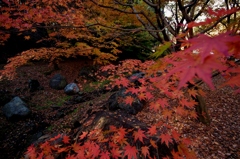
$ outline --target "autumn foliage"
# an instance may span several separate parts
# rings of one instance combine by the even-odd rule
[[[201,80],[207,83],[213,90],[215,87],[211,80],[212,72],[217,71],[225,77],[227,81],[225,84],[238,88],[240,82],[235,79],[239,78],[239,66],[233,62],[228,60],[229,57],[239,57],[238,47],[240,40],[239,35],[230,31],[211,37],[206,35],[202,35],[183,42],[183,46],[188,46],[185,50],[177,52],[162,59],[155,61],[147,61],[143,63],[138,60],[127,60],[123,62],[118,66],[109,65],[102,67],[102,71],[108,70],[113,73],[107,77],[113,82],[110,86],[126,87],[127,91],[137,95],[139,99],[147,102],[150,110],[154,110],[157,113],[161,113],[163,117],[161,122],[149,126],[147,130],[135,129],[128,130],[122,127],[119,128],[111,126],[109,130],[93,130],[89,132],[83,132],[77,140],[70,139],[64,135],[59,135],[52,138],[37,146],[30,146],[26,154],[31,158],[54,158],[63,155],[67,158],[99,158],[104,159],[125,157],[129,159],[134,158],[156,158],[157,156],[163,158],[187,158],[192,159],[197,158],[194,152],[187,148],[191,144],[191,140],[183,137],[171,126],[171,120],[189,117],[196,120],[198,116],[195,111],[196,102],[190,97],[199,94],[193,88],[186,91],[187,83],[189,81],[194,84],[195,81]],[[126,77],[136,71],[146,72],[145,78],[139,80],[140,86],[136,86]],[[157,151],[159,143],[164,144],[171,149],[171,156],[161,156]],[[129,104],[133,103],[133,98],[129,96],[123,101]],[[176,150],[172,148],[174,144],[178,145]],[[204,45],[199,42],[203,40],[207,43]],[[117,74],[120,76],[117,79],[113,76]],[[160,71],[162,75],[158,75],[156,70]],[[53,143],[58,140],[58,144]]]
[[[190,118],[194,120],[198,119],[199,114],[196,113],[195,108],[198,103],[191,97],[205,94],[200,90],[196,91],[199,81],[204,81],[212,90],[221,86],[215,86],[212,82],[212,73],[217,72],[223,76],[227,82],[224,84],[239,90],[240,66],[234,62],[240,58],[239,46],[240,42],[239,31],[239,25],[234,22],[229,25],[229,29],[214,35],[199,34],[189,39],[186,35],[196,27],[204,27],[219,20],[220,18],[233,14],[238,14],[239,8],[234,8],[230,10],[215,10],[209,9],[208,12],[211,17],[203,22],[189,22],[187,26],[189,30],[176,36],[173,40],[168,42],[174,43],[174,40],[181,41],[181,46],[182,50],[178,50],[162,58],[142,62],[139,60],[127,60],[123,61],[118,65],[105,65],[100,68],[98,80],[109,80],[112,82],[107,87],[110,89],[116,86],[120,88],[126,88],[126,92],[136,95],[138,99],[146,102],[146,105],[149,110],[162,115],[162,121],[149,126],[146,130],[138,129],[128,129],[121,127],[110,126],[109,130],[94,129],[88,132],[82,132],[77,139],[73,139],[65,134],[60,134],[49,139],[38,145],[33,145],[28,148],[26,154],[30,159],[41,158],[65,158],[70,159],[77,158],[81,159],[94,158],[106,159],[113,158],[169,158],[180,159],[184,158],[193,159],[198,157],[195,154],[189,147],[191,144],[191,139],[185,138],[171,126],[171,121],[183,118]],[[2,8],[3,11],[0,23],[6,29],[13,27],[19,29],[31,29],[34,31],[35,24],[51,23],[53,25],[60,23],[63,25],[74,21],[72,28],[68,30],[62,28],[58,30],[63,36],[69,39],[76,39],[75,29],[83,25],[84,20],[80,4],[70,4],[60,0],[57,5],[51,1],[45,1],[37,3],[35,7],[29,8],[32,4],[27,2],[23,5],[19,5],[5,0],[5,5],[13,7]],[[69,42],[61,42],[56,44],[65,49],[47,48],[42,48],[38,50],[29,50],[15,57],[11,58],[1,75],[11,77],[15,68],[20,66],[30,60],[47,60],[52,62],[63,56],[67,57],[86,56],[96,56],[95,61],[104,64],[111,60],[115,60],[119,50],[113,48],[111,54],[102,52],[100,48],[90,46],[83,42],[78,42],[69,48]],[[20,7],[20,11],[26,12],[24,21],[18,21],[10,16],[7,9],[19,16],[15,7]],[[135,72],[144,72],[145,76],[138,80],[140,84],[136,85],[127,78]],[[172,153],[168,156],[161,156],[158,151],[158,148],[161,144],[167,146]],[[134,100],[133,96],[128,96],[120,101],[131,105]],[[49,38],[55,38],[59,32],[52,31]],[[8,36],[0,31],[2,41],[5,41]],[[106,77],[101,75],[101,71],[106,71],[110,74]],[[112,18],[107,16],[105,19],[97,19],[103,22],[107,19]],[[189,83],[195,86],[189,89],[188,88]],[[73,14],[72,7],[75,13],[79,11],[79,14]],[[12,26],[13,22],[19,26]],[[86,30],[81,30],[76,33],[80,33]],[[118,45],[114,42],[109,45]],[[169,43],[164,43],[169,47]]]

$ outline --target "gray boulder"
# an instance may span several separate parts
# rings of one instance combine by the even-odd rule
[[[137,96],[130,93],[126,93],[126,91],[125,89],[121,89],[121,90],[111,95],[108,100],[108,104],[106,106],[110,111],[114,111],[115,110],[120,109],[130,114],[135,115],[140,111],[143,109],[143,104],[137,97]],[[128,96],[130,96],[134,98],[132,105],[128,104],[127,104],[124,102],[119,102],[118,98],[119,99],[123,99],[127,97]]]
[[[5,104],[3,108],[2,109],[3,112],[6,117],[10,119],[17,117],[24,117],[28,116],[31,112],[27,106],[27,104],[21,100],[21,98],[17,96],[18,97],[14,97],[9,103]]]
[[[53,75],[55,76],[51,79],[49,84],[51,88],[58,90],[60,90],[64,89],[67,84],[66,78],[63,76],[59,74],[55,74],[57,75]]]
[[[72,95],[77,94],[80,90],[76,83],[72,83],[68,84],[64,89],[64,92],[68,95]]]

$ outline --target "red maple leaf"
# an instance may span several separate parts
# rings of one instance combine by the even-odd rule
[[[121,127],[120,127],[115,135],[112,137],[113,141],[118,142],[116,143],[122,144],[127,143],[127,139],[125,137],[126,133],[127,133],[125,128]]]
[[[153,96],[150,92],[146,92],[145,95],[148,100],[152,99],[153,97]]]
[[[197,113],[195,112],[197,111],[190,111],[189,113],[190,117],[194,118],[195,119],[199,118],[198,117]]]
[[[81,145],[75,142],[76,143],[72,144],[72,148],[74,152],[76,152],[82,148],[83,147],[79,146]]]
[[[158,111],[160,108],[160,104],[156,102],[151,102],[149,105],[151,109],[155,109],[153,110]]]
[[[171,153],[174,159],[184,159],[184,158],[180,156],[179,152],[175,152],[174,149]]]
[[[157,133],[156,126],[152,125],[154,126],[152,126],[148,129],[148,133],[151,135],[155,135]]]
[[[90,147],[91,150],[92,158],[96,158],[99,154],[100,152],[99,148],[100,148],[98,144],[92,144],[92,147]]]
[[[172,115],[172,110],[165,109],[162,113],[164,118],[166,119],[171,117]]]
[[[168,77],[174,74],[175,73],[179,73],[180,81],[178,87],[180,89],[182,87],[196,75],[200,78],[205,82],[213,89],[214,87],[211,80],[212,72],[214,70],[219,70],[221,71],[226,69],[227,68],[220,63],[220,62],[215,59],[214,55],[210,55],[205,58],[203,62],[199,62],[200,58],[199,54],[197,55],[190,54],[186,54],[182,56],[182,60],[181,61],[173,62],[173,66],[174,64],[176,67],[172,69],[169,73],[167,77]]]
[[[62,148],[58,148],[57,151],[58,153],[67,152],[69,149],[69,147],[60,147]]]
[[[132,105],[132,104],[134,100],[135,99],[131,96],[127,96],[125,99],[125,103],[131,105]]]
[[[162,99],[158,99],[156,102],[160,104],[162,108],[164,108],[169,105],[166,98],[160,98]]]
[[[127,156],[129,158],[127,159],[137,158],[137,155],[138,151],[135,146],[130,146],[129,144],[124,147],[125,151],[124,156]]]
[[[175,111],[176,111],[176,113],[182,116],[185,116],[187,113],[185,109],[181,106],[178,106]]]
[[[194,89],[188,89],[188,93],[193,97],[194,97],[195,99],[198,94],[196,90]]]
[[[32,158],[36,158],[37,155],[36,150],[33,144],[27,148],[27,150],[26,154],[32,159]]]
[[[176,130],[172,130],[172,136],[174,139],[174,140],[178,141],[180,139],[180,135]]]
[[[69,155],[65,158],[68,159],[75,159],[77,158],[73,155]]]
[[[140,93],[139,92],[138,97],[140,100],[145,100],[146,98],[144,93]]]
[[[172,137],[168,134],[161,134],[160,136],[161,140],[161,144],[162,143],[166,142],[165,143],[169,148],[169,143],[173,142],[172,141]]]
[[[113,125],[110,125],[109,128],[110,133],[111,132],[115,132],[118,131],[117,127]]]
[[[127,78],[123,77],[122,77],[119,79],[115,80],[115,84],[119,86],[127,87],[129,83],[129,80]]]
[[[148,157],[149,153],[149,148],[147,146],[143,146],[142,148],[141,146],[141,153],[144,155],[145,159],[147,155]]]
[[[109,157],[110,153],[107,151],[105,152],[101,152],[100,155],[100,159],[110,159],[110,155]]]
[[[120,148],[115,148],[111,149],[111,152],[112,158],[117,159],[120,157],[121,157],[121,155],[122,151],[120,150],[118,149]]]
[[[88,133],[89,132],[82,132],[82,135],[79,136],[80,139],[82,139],[86,137]]]
[[[70,139],[68,136],[64,135],[62,141],[64,142],[62,143],[68,144]]]
[[[188,138],[183,138],[182,140],[183,144],[188,146],[191,145],[192,141]]]
[[[142,142],[143,144],[143,138],[146,138],[145,134],[144,136],[144,131],[143,131],[140,129],[137,130],[139,131],[134,131],[133,135],[134,137],[134,141],[136,142],[138,140]]]
[[[150,138],[150,143],[156,150],[157,148],[157,146],[155,141],[151,139]]]
[[[49,141],[54,141],[58,139],[63,135],[59,134],[55,136],[54,137],[49,139]]]
[[[136,87],[129,87],[126,91],[126,93],[131,92],[133,94],[138,94],[139,90],[139,89],[134,88]]]
[[[185,106],[189,108],[193,108],[196,104],[197,106],[197,104],[198,103],[193,100],[187,100],[186,98],[182,98],[179,103],[181,104],[179,105]]]
[[[220,34],[216,36],[212,37],[208,36],[204,34],[201,34],[197,37],[193,38],[187,41],[191,44],[191,45],[192,46],[184,51],[189,51],[191,52],[197,50],[200,52],[201,57],[201,61],[202,63],[204,59],[212,53],[215,52],[220,53],[226,56],[229,56],[229,50],[228,43],[232,42],[237,40],[237,38],[231,36],[230,33],[231,32],[225,32],[227,33]],[[203,43],[204,41],[204,45]]]
[[[51,154],[52,152],[52,148],[48,141],[46,141],[40,145],[40,147],[44,153],[45,154]]]

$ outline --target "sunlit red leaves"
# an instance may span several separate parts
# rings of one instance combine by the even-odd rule
[[[180,61],[173,62],[176,67],[171,70],[168,75],[169,76],[174,75],[172,74],[176,73],[179,75],[180,81],[178,87],[179,88],[183,87],[186,83],[192,79],[196,75],[200,78],[205,82],[213,89],[214,87],[212,83],[211,76],[212,78],[212,71],[214,70],[218,70],[222,71],[226,69],[226,66],[224,66],[218,61],[216,59],[213,54],[206,57],[205,58],[202,63],[200,60],[200,56],[198,53],[197,55],[191,54],[186,54],[182,56],[182,60]]]
[[[238,38],[236,37],[232,37],[229,32],[225,32],[227,33],[220,34],[216,36],[212,37],[202,34],[195,38],[193,38],[187,41],[187,42],[191,44],[191,46],[187,49],[184,51],[189,51],[191,52],[195,50],[198,50],[201,57],[201,62],[203,62],[206,57],[213,53],[220,53],[227,57],[228,55],[229,57],[229,50],[228,43],[230,43],[234,41],[237,41]],[[204,45],[202,44],[203,40],[205,42]]]

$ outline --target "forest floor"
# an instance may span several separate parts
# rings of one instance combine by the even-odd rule
[[[16,95],[18,95],[28,102],[29,107],[32,111],[32,115],[27,119],[13,122],[7,121],[0,110],[0,156],[4,158],[14,159],[20,158],[28,145],[40,135],[53,133],[69,133],[73,126],[74,121],[78,115],[88,110],[88,106],[94,109],[94,105],[100,105],[106,102],[111,94],[110,92],[102,95],[92,100],[79,104],[70,104],[67,102],[71,97],[66,95],[61,91],[54,90],[49,87],[49,81],[52,76],[57,73],[60,73],[67,77],[68,82],[73,82],[77,78],[78,74],[77,70],[87,64],[82,61],[71,61],[70,63],[66,62],[61,65],[60,70],[48,73],[50,69],[46,63],[33,63],[18,69],[18,77],[12,81],[2,82],[0,84],[0,89],[6,89]],[[184,136],[192,139],[192,145],[190,148],[195,151],[199,159],[240,159],[240,95],[235,93],[230,87],[222,87],[215,90],[210,90],[204,83],[201,86],[206,93],[205,98],[211,120],[210,125],[205,125],[199,122],[188,119],[180,120],[174,124],[175,128]],[[149,125],[157,121],[161,118],[161,114],[154,113],[147,108],[145,108],[140,112],[136,116],[139,120],[148,124]],[[37,79],[44,88],[45,89],[30,93],[28,90],[28,79]],[[56,117],[56,111],[53,109],[57,107],[61,107],[61,109],[67,111],[66,115],[62,117]],[[220,86],[225,80],[219,75],[213,78],[214,85]],[[33,140],[28,140],[30,135]]]

